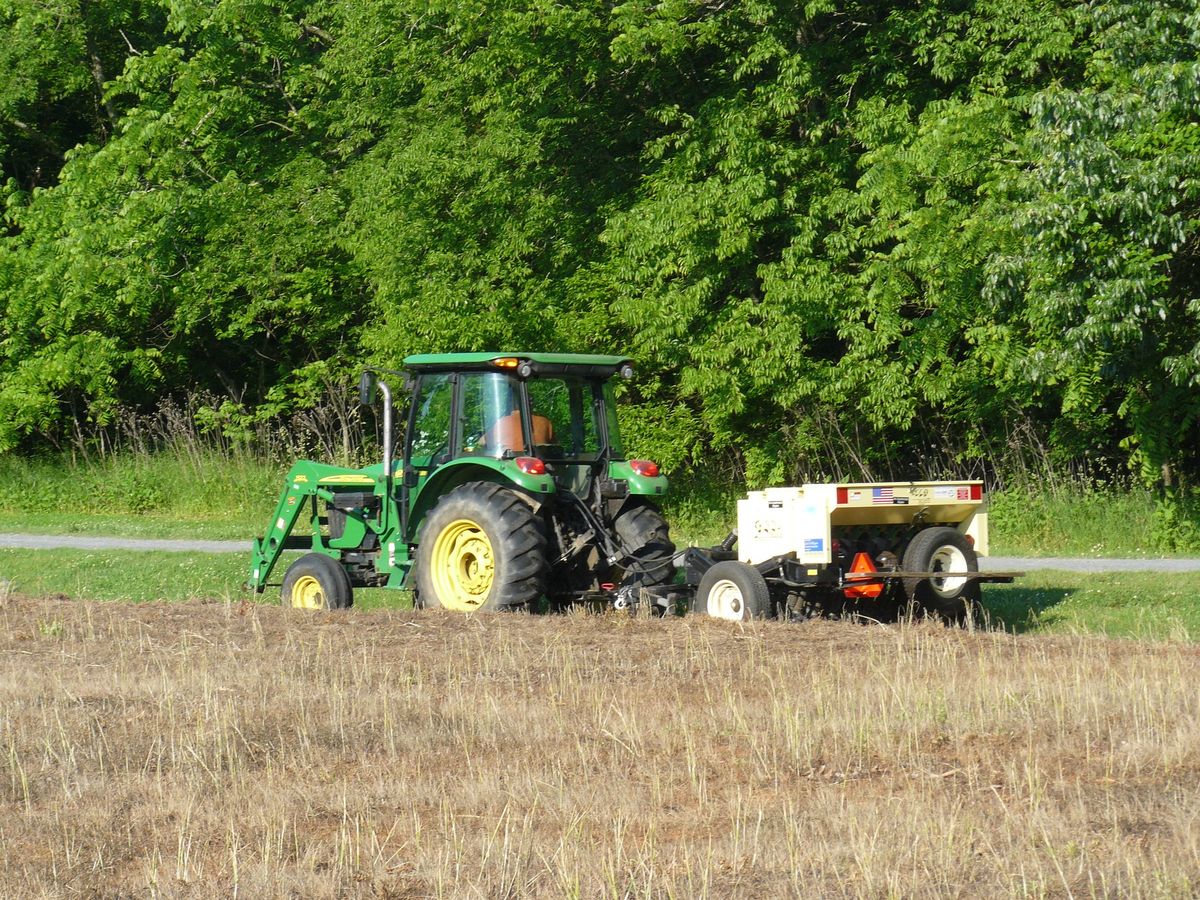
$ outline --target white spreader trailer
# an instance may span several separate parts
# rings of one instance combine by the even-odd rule
[[[735,621],[771,617],[806,618],[812,615],[851,612],[875,618],[890,618],[905,609],[955,622],[964,620],[978,604],[981,582],[1011,582],[1017,573],[979,573],[978,557],[988,553],[987,511],[981,481],[810,484],[753,491],[738,503],[737,529],[718,547],[710,549],[688,548],[681,557],[685,583],[695,589],[692,611]]]

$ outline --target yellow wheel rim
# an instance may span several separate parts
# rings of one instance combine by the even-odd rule
[[[450,523],[436,537],[431,557],[431,580],[441,606],[457,611],[466,612],[478,609],[487,599],[495,579],[495,564],[491,542],[482,528],[476,523],[465,518]]]
[[[313,575],[302,575],[293,585],[291,593],[291,605],[296,608],[313,609],[325,609],[325,599],[323,590],[319,582]]]

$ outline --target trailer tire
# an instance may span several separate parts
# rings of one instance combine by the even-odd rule
[[[978,556],[964,534],[953,528],[945,527],[931,527],[918,532],[904,552],[902,567],[907,572],[932,572],[945,571],[978,572]],[[951,623],[962,623],[979,607],[980,587],[978,580],[966,578],[934,578],[904,578],[904,593],[913,607]]]
[[[694,610],[716,618],[739,622],[772,618],[774,614],[769,588],[762,574],[756,569],[744,563],[730,560],[715,563],[702,576],[698,587],[694,606]]]
[[[622,582],[623,587],[652,587],[670,583],[676,572],[674,562],[675,548],[669,537],[669,527],[661,513],[655,506],[647,503],[636,503],[624,507],[614,522],[614,529],[622,547],[631,557],[631,565],[626,569]]]
[[[467,482],[442,497],[422,522],[415,560],[416,606],[440,608],[461,612],[506,610],[523,607],[537,600],[545,590],[547,567],[547,542],[542,522],[531,508],[511,490],[490,482]]]
[[[348,575],[340,563],[329,556],[316,552],[303,555],[291,564],[284,575],[281,591],[282,605],[302,609],[316,610],[320,609],[331,610],[350,608],[353,601],[353,589]]]

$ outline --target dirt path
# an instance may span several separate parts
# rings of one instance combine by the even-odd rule
[[[250,553],[250,543],[239,541],[146,539],[96,536],[61,535],[0,534],[0,548],[31,549],[59,549],[124,550],[217,553]],[[1170,573],[1185,572],[1200,572],[1200,559],[1122,559],[1049,557],[1039,558],[995,556],[982,559],[981,569],[993,571],[1028,571],[1042,569],[1087,572],[1113,572],[1140,571]]]

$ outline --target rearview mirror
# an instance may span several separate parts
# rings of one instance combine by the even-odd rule
[[[360,377],[359,386],[359,401],[361,405],[366,406],[372,405],[374,401],[376,385],[376,380],[374,375],[369,371],[363,371]]]

